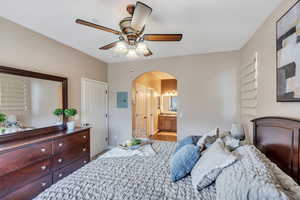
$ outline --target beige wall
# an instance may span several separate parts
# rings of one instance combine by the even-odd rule
[[[298,0],[284,0],[283,2],[273,13],[258,30],[254,35],[248,42],[241,50],[241,63],[244,64],[248,63],[250,59],[254,52],[258,52],[258,98],[257,113],[257,117],[266,116],[284,116],[291,117],[300,118],[300,108],[299,110],[300,103],[282,103],[276,102],[276,21]],[[248,125],[250,138],[252,139],[251,123],[249,122],[253,117],[246,116],[242,116],[242,122]]]
[[[218,126],[224,130],[229,130],[233,122],[239,121],[239,114],[238,71],[240,63],[240,56],[239,52],[229,52],[225,53],[219,53],[158,59],[123,63],[109,64],[108,71],[108,78],[110,94],[109,93],[110,115],[110,143],[114,145],[123,141],[131,137],[132,123],[131,103],[128,109],[120,109],[116,108],[116,92],[121,91],[128,91],[131,97],[131,91],[132,81],[144,72],[155,71],[168,72],[177,79],[179,112],[178,113],[178,137],[181,138],[186,135],[193,134],[199,130],[198,133],[205,132]]]
[[[69,85],[68,86],[69,91],[68,92],[69,107],[74,107],[80,110],[80,82],[81,77],[85,77],[101,81],[107,81],[107,64],[87,55],[48,38],[7,20],[1,17],[0,18],[0,65],[19,68],[61,76],[67,77]]]

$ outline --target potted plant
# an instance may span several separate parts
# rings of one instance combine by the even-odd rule
[[[71,120],[68,122],[67,121],[67,126],[68,130],[74,130],[75,126],[74,116],[77,114],[77,110],[73,108],[69,108],[71,109],[65,109],[64,112],[65,116]]]
[[[54,110],[53,114],[56,116],[57,116],[58,120],[57,123],[58,125],[62,124],[61,116],[63,115],[64,111],[63,109],[59,108],[58,108]]]
[[[4,113],[0,113],[0,131],[1,133],[5,132],[4,122],[5,122],[7,118],[5,114]]]

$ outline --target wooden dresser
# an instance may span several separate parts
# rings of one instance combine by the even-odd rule
[[[78,169],[90,161],[90,128],[78,128],[72,131],[56,131],[43,136],[39,136],[2,143],[0,145],[0,200],[29,200],[33,198],[48,187],[59,180]]]

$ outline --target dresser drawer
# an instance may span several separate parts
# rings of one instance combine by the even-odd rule
[[[10,173],[0,177],[0,197],[5,195],[14,190],[26,184],[31,182],[33,180],[37,179],[46,175],[50,173],[51,161],[49,160],[44,160],[46,161],[39,162],[21,169]]]
[[[89,156],[89,144],[87,144],[71,149],[70,149],[60,154],[53,157],[52,165],[52,169],[55,170],[61,168],[74,161],[84,156]]]
[[[14,171],[17,170],[41,160],[44,160],[50,157],[52,153],[52,143],[50,142],[44,142],[46,143],[41,143],[28,146],[12,151],[0,154],[0,176],[1,176]]]
[[[8,195],[4,197],[0,198],[2,200],[31,200],[41,192],[47,188],[52,184],[52,176],[50,175],[48,175],[28,184],[23,187],[16,190]]]
[[[90,160],[89,156],[86,156],[78,160],[71,163],[63,168],[62,168],[58,170],[53,173],[53,183],[57,183],[56,182],[70,174],[80,168],[84,165],[88,163]]]
[[[71,149],[75,147],[80,146],[89,142],[89,134],[88,130],[83,132],[61,138],[54,141],[53,146],[54,154],[58,154],[63,152],[69,149]]]

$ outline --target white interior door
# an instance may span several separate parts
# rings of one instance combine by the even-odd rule
[[[83,78],[82,81],[82,86],[81,115],[81,119],[83,124],[88,124],[92,127],[91,130],[90,147],[91,145],[91,158],[102,152],[107,147],[108,143],[108,136],[107,105],[107,84],[102,82],[97,81]]]
[[[153,109],[155,106],[153,101],[154,97],[154,93],[153,89],[149,88],[148,87],[146,93],[147,99],[146,97],[147,109],[147,136],[153,135],[154,131],[154,118],[155,112],[154,114]]]
[[[147,137],[147,118],[146,99],[146,89],[144,86],[140,85],[136,85],[136,107],[135,128],[136,126],[135,133],[135,137]]]

